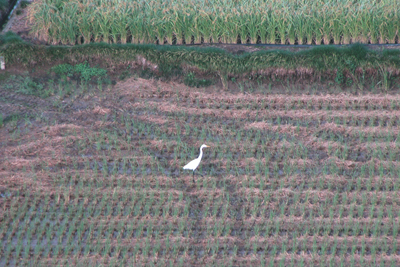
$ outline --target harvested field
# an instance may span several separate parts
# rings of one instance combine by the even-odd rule
[[[83,87],[73,81],[55,83],[56,93],[44,99],[11,91],[5,82],[0,88],[1,129],[0,134],[0,266],[25,265],[74,265],[78,266],[119,265],[148,266],[371,266],[398,266],[400,262],[399,236],[400,142],[399,136],[400,98],[397,94],[329,94],[322,92],[307,95],[297,91],[284,94],[260,88],[251,93],[239,90],[221,91],[220,87],[190,88],[182,84],[133,77],[101,89],[91,85]],[[191,172],[181,170],[185,164],[196,157],[203,142],[208,145],[198,170],[203,176],[197,175],[193,184]]]

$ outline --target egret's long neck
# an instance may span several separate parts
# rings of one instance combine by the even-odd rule
[[[200,153],[198,159],[201,159],[203,155],[203,152],[201,147],[200,149]]]

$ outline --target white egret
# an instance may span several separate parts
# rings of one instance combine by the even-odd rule
[[[200,147],[200,155],[195,159],[191,161],[182,168],[185,169],[192,170],[193,172],[193,182],[195,182],[194,179],[194,174],[196,169],[200,163],[201,159],[202,159],[203,153],[202,149],[210,146],[208,146],[204,144]]]

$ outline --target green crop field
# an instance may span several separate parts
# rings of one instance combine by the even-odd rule
[[[302,44],[346,44],[359,42],[364,43],[397,43],[400,24],[400,3],[396,0],[371,1],[367,0],[331,0],[317,1],[295,0],[249,1],[204,0],[196,1],[189,0],[161,1],[90,0],[42,0],[34,2],[30,7],[29,16],[33,34],[41,39],[53,44],[69,44],[97,42],[118,43],[152,43],[165,44],[216,43],[220,42],[225,43]]]
[[[243,82],[237,90],[222,91],[217,85],[199,89],[172,82],[164,82],[133,77],[113,85],[87,83],[86,74],[104,76],[103,70],[81,64],[76,66],[62,65],[52,69],[56,73],[70,73],[60,79],[48,76],[44,82],[26,74],[8,75],[0,73],[0,182],[0,266],[299,266],[399,266],[400,170],[400,98],[398,94],[374,94],[365,92],[328,94],[322,90],[295,90],[262,84],[256,89]],[[182,170],[183,166],[197,156],[202,143],[209,145],[201,163],[193,184],[191,172]],[[83,81],[77,82],[75,78],[80,72]]]

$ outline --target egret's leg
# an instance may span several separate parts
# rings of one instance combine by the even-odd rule
[[[193,170],[193,183],[195,183],[194,176],[195,170]]]

